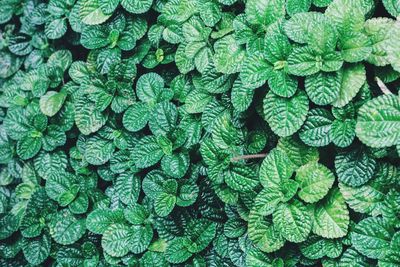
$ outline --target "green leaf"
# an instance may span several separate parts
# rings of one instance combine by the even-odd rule
[[[393,17],[396,17],[400,15],[400,3],[396,0],[384,0],[382,1],[385,8]]]
[[[155,73],[149,73],[142,75],[138,80],[136,86],[136,92],[139,99],[144,102],[148,103],[152,103],[157,102],[158,99],[161,94],[161,92],[164,88],[164,79],[159,75]]]
[[[173,263],[182,263],[184,262],[192,256],[192,253],[188,251],[189,250],[185,247],[185,243],[187,243],[187,239],[184,237],[178,237],[169,242],[167,248],[165,252],[165,256],[168,262]]]
[[[154,108],[150,117],[149,122],[149,126],[152,133],[157,136],[162,135],[166,135],[169,133],[171,133],[176,126],[178,117],[177,109],[175,105],[169,102],[163,101],[165,102],[158,103]]]
[[[338,98],[331,104],[335,107],[342,107],[349,103],[356,95],[360,90],[366,81],[366,72],[365,68],[363,64],[356,64],[354,65],[349,65],[345,66],[342,70],[342,77],[339,95]]]
[[[372,183],[369,183],[359,187],[354,187],[348,186],[340,182],[339,187],[341,192],[346,202],[350,208],[357,212],[371,214],[380,214],[381,205],[385,196],[384,192],[381,191],[380,188]]]
[[[133,132],[136,132],[144,128],[147,124],[151,115],[149,106],[145,103],[141,102],[136,102],[125,111],[123,118],[123,124],[126,129]]]
[[[45,95],[40,98],[40,108],[43,114],[50,117],[54,116],[61,108],[66,98],[66,94],[62,92],[48,91]]]
[[[290,203],[283,203],[279,204],[277,208],[273,214],[273,222],[277,229],[282,235],[285,239],[291,242],[299,243],[305,241],[310,233],[312,228],[312,220],[311,215],[309,211],[306,206],[299,201],[294,201]]]
[[[121,0],[121,4],[123,8],[130,12],[134,14],[141,14],[147,12],[150,8],[153,2],[153,0]]]
[[[88,137],[85,148],[84,156],[87,162],[94,165],[100,165],[104,164],[109,161],[115,149],[115,147],[112,141],[113,140],[108,140],[101,137],[97,135],[95,135],[89,138]]]
[[[400,143],[400,100],[398,96],[392,95],[384,95],[373,99],[362,106],[359,110],[356,127],[356,132],[357,136],[361,141],[369,146],[376,147],[389,147]]]
[[[155,164],[160,161],[164,153],[157,141],[157,138],[154,136],[146,136],[139,141],[134,148],[132,152],[132,159],[135,163],[138,168],[146,168],[151,166]]]
[[[254,202],[254,206],[252,207],[252,211],[259,213],[264,216],[266,216],[271,215],[278,205],[283,199],[283,195],[279,188],[269,187],[268,188],[264,188],[257,196]]]
[[[322,23],[313,24],[313,27],[309,30],[307,38],[307,42],[312,50],[319,54],[324,54],[329,53],[335,50],[337,41],[338,40],[336,30],[331,24]]]
[[[215,50],[214,59],[215,67],[217,71],[226,74],[230,74],[235,73],[240,71],[243,62],[245,58],[245,52],[242,47],[237,44],[233,35],[228,35],[218,40],[214,45],[214,52]]]
[[[254,168],[245,166],[236,166],[228,170],[225,176],[225,181],[229,187],[240,192],[243,192],[248,191],[252,189],[259,184],[258,178],[257,178],[255,169]]]
[[[56,39],[60,38],[65,34],[67,30],[67,26],[66,19],[62,18],[58,18],[45,23],[45,32],[46,36],[50,39]]]
[[[118,0],[101,0],[103,1],[99,1],[99,6],[104,14],[112,14],[115,10],[119,4],[121,2]]]
[[[362,185],[368,182],[372,177],[374,173],[377,164],[374,158],[370,157],[363,149],[355,149],[350,151],[344,151],[338,154],[335,159],[335,167],[338,178],[339,181],[347,185],[355,187]]]
[[[310,162],[314,161],[318,161],[319,155],[318,150],[315,148],[307,146],[297,138],[291,137],[285,138],[280,138],[279,143],[278,141],[277,149],[285,153],[290,160],[297,168],[302,166]]]
[[[240,73],[240,77],[244,85],[249,86],[253,86],[254,84],[261,85],[273,76],[272,75],[273,65],[268,61],[265,54],[257,52],[247,56],[243,63]]]
[[[16,149],[18,156],[22,159],[26,160],[31,158],[35,156],[40,150],[42,146],[42,138],[40,137],[26,136],[17,142],[17,149]],[[42,133],[38,133],[39,136]]]
[[[371,41],[367,35],[360,33],[353,33],[346,36],[341,40],[340,44],[341,52],[343,59],[347,62],[359,62],[364,60],[368,58],[371,54],[373,50]]]
[[[69,245],[74,243],[81,238],[84,234],[86,230],[85,219],[78,219],[68,210],[63,210],[56,215],[52,219],[49,224],[49,230],[50,234],[55,241],[59,244],[64,245]]]
[[[130,251],[131,251],[136,254],[139,254],[143,252],[147,249],[150,244],[150,243],[153,238],[153,230],[150,225],[144,225],[146,226],[139,225],[135,225],[137,226],[133,226],[130,230],[131,232],[130,247]]]
[[[107,116],[97,109],[95,104],[93,102],[89,102],[87,98],[83,97],[78,99],[75,104],[75,122],[78,128],[83,134],[88,135],[92,133],[96,132],[105,124],[107,120]]]
[[[80,5],[80,17],[83,23],[90,25],[95,25],[100,24],[106,21],[111,15],[111,14],[107,15],[103,13],[99,5],[99,0],[84,0]]]
[[[155,211],[158,216],[164,217],[171,213],[176,203],[176,196],[165,192],[161,192],[156,198],[154,203],[154,207]]]
[[[307,43],[309,29],[315,28],[315,25],[322,24],[328,24],[329,22],[326,17],[322,13],[316,12],[302,12],[294,15],[287,21],[284,24],[284,30],[287,36],[294,41],[300,43]]]
[[[309,107],[308,99],[304,91],[300,91],[290,98],[284,98],[277,96],[270,91],[265,98],[263,103],[264,111],[264,116],[269,125],[275,134],[282,137],[290,136],[299,130],[303,124],[306,118]]]
[[[168,175],[174,178],[181,178],[185,175],[189,168],[190,163],[190,159],[189,154],[185,152],[169,155],[164,156],[161,161],[161,167],[164,172]]]
[[[294,173],[295,167],[286,154],[279,150],[275,149],[270,152],[264,160],[260,168],[259,174],[259,178],[262,185],[266,188],[279,188],[284,181],[289,179],[292,175]]]
[[[132,205],[136,203],[139,197],[141,185],[140,179],[136,176],[130,173],[121,173],[117,178],[115,182],[115,188],[119,198],[122,202],[123,203],[127,205]]]
[[[47,233],[41,236],[33,239],[25,239],[23,242],[22,250],[25,258],[30,264],[35,265],[39,265],[43,263],[48,257],[50,255],[51,245],[51,240]]]
[[[246,13],[248,21],[252,24],[263,26],[267,26],[272,23],[282,18],[284,18],[285,14],[285,0],[270,0],[266,1],[258,0],[250,0],[246,2],[245,14]]]
[[[269,87],[270,87],[272,92],[277,95],[283,97],[291,97],[296,93],[298,86],[298,82],[294,77],[289,75],[285,72],[281,70],[282,71],[274,71],[271,77],[268,82]]]
[[[216,233],[217,226],[215,222],[210,221],[206,219],[200,219],[198,220],[194,220],[190,222],[185,230],[185,234],[190,241],[188,245],[188,250],[192,253],[196,253],[200,252],[206,248],[215,237]]]
[[[104,233],[101,240],[101,245],[105,252],[114,257],[122,257],[126,255],[129,251],[131,247],[132,241],[132,232],[130,228],[125,224],[119,223],[111,224]]]
[[[346,147],[348,146],[353,142],[355,135],[356,120],[350,119],[344,121],[336,120],[332,123],[331,134],[333,143],[337,146],[340,147]]]
[[[346,205],[345,201],[342,195],[338,189],[334,189],[330,191],[327,197],[320,202],[317,203],[314,210],[314,217],[313,232],[325,238],[339,238],[344,236],[347,234],[349,223],[349,212]]]
[[[248,232],[249,238],[253,241],[255,246],[259,249],[264,252],[269,253],[279,250],[284,245],[285,241],[281,234],[271,222],[266,220],[265,217],[256,211],[252,211],[249,216],[248,228]]]
[[[297,171],[295,179],[299,182],[300,191],[298,192],[298,196],[303,200],[308,203],[313,203],[318,201],[322,199],[328,192],[332,186],[335,180],[335,176],[328,168],[323,165],[316,162],[311,162],[299,168]]]
[[[307,12],[310,8],[311,6],[312,0],[287,0],[286,3],[286,10],[288,14],[288,15],[292,16],[295,14],[303,12]]]
[[[389,252],[390,242],[394,234],[394,230],[391,225],[387,223],[384,219],[377,217],[370,217],[365,219],[358,223],[351,235],[351,239],[354,247],[357,251],[366,256],[370,258],[377,259],[382,259]]]
[[[317,108],[312,110],[308,113],[307,119],[299,133],[300,138],[306,145],[312,146],[319,147],[328,145],[331,141],[332,137],[331,136],[331,128],[334,118],[329,111],[321,108]]]
[[[302,76],[308,76],[316,73],[320,71],[322,67],[323,62],[322,61],[322,57],[315,55],[314,51],[308,46],[298,47],[294,48],[288,59],[288,72],[293,75]]]
[[[86,226],[88,230],[96,234],[103,234],[111,225],[124,222],[124,215],[121,210],[117,210],[99,209],[95,209],[95,210],[88,214],[86,221]]]
[[[311,101],[318,105],[326,105],[331,103],[335,101],[339,97],[342,78],[343,73],[340,71],[338,72],[320,72],[316,74],[306,77],[305,82],[305,90],[307,94]]]

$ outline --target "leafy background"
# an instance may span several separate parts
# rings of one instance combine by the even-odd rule
[[[154,0],[2,0],[0,11],[0,266],[219,266],[400,266],[400,98],[399,94],[400,56],[400,2],[392,0]]]

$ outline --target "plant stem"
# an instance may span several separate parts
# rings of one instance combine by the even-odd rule
[[[264,158],[268,155],[265,153],[263,153],[261,154],[245,155],[234,157],[231,159],[231,162],[235,162],[246,159],[251,159]]]
[[[378,85],[380,89],[383,93],[383,94],[388,95],[392,94],[392,93],[379,77],[375,77],[375,81],[376,80]]]

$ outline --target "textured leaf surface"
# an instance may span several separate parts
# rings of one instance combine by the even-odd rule
[[[312,225],[311,215],[308,210],[306,206],[299,201],[294,201],[290,203],[281,203],[273,213],[273,222],[276,227],[282,234],[282,235],[286,240],[297,243],[301,242],[307,239],[308,236],[311,231]]]
[[[359,150],[347,151],[343,152],[337,155],[335,159],[335,166],[339,181],[347,185],[355,187],[365,184],[370,179],[371,179],[374,173],[376,165],[376,161],[368,155],[365,151],[358,149]]]
[[[311,162],[299,168],[296,173],[296,181],[298,181],[300,190],[298,194],[300,198],[306,202],[311,203],[317,202],[323,198],[327,194],[329,190],[332,186],[335,180],[335,176],[328,168],[321,164],[315,162]]]
[[[277,96],[271,92],[268,93],[263,103],[265,120],[267,121],[273,131],[278,135],[282,137],[290,136],[291,135],[298,131],[303,124],[306,118],[309,107],[308,104],[308,100],[305,93],[303,91],[299,91],[298,93],[291,98],[284,98]]]
[[[330,191],[327,197],[316,205],[314,212],[314,217],[313,232],[325,238],[337,238],[345,236],[347,234],[349,222],[349,212],[345,203],[345,201],[342,195],[338,189],[334,189]]]
[[[394,145],[400,143],[400,102],[399,97],[392,95],[384,95],[376,98],[368,102],[361,107],[359,111],[359,115],[357,120],[356,131],[357,137],[364,143],[373,147],[385,147]]]
[[[388,251],[390,246],[390,242],[394,232],[390,225],[381,218],[375,218],[371,217],[363,220],[359,223],[357,225],[354,232],[352,234],[352,242],[355,248],[362,254],[370,258],[378,259],[383,258]]]

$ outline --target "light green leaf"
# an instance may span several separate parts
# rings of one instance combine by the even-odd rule
[[[150,110],[149,106],[145,103],[141,102],[136,102],[125,111],[123,118],[123,124],[126,129],[133,132],[137,132],[145,127],[149,119],[151,113]]]
[[[139,141],[134,148],[132,152],[132,159],[135,163],[138,168],[146,168],[151,166],[157,163],[163,157],[164,153],[157,141],[157,138],[154,136],[146,136]]]
[[[109,161],[115,149],[115,147],[112,140],[109,140],[101,137],[97,135],[95,135],[89,138],[88,137],[85,148],[84,156],[87,162],[93,165],[100,165],[104,164]]]
[[[155,73],[149,73],[142,75],[138,80],[136,86],[136,92],[139,99],[144,102],[148,103],[152,103],[157,102],[162,90],[164,89],[164,80],[159,74]]]
[[[377,217],[370,217],[365,219],[358,223],[351,235],[351,238],[353,245],[357,251],[366,256],[370,258],[377,259],[382,259],[389,252],[390,242],[394,234],[394,230],[391,225],[386,222],[383,218]]]
[[[244,61],[240,73],[240,77],[245,86],[250,86],[256,84],[261,85],[273,76],[272,75],[273,65],[267,61],[266,56],[262,53],[257,52],[252,54],[248,55]]]
[[[318,105],[326,105],[331,103],[339,97],[342,78],[342,72],[320,72],[316,74],[306,77],[305,82],[305,90],[311,101]]]
[[[310,146],[320,147],[328,145],[331,141],[332,137],[331,136],[331,126],[334,119],[330,112],[324,109],[320,108],[316,108],[311,110],[308,114],[307,119],[299,133],[300,139],[306,144]]]
[[[103,235],[101,241],[101,245],[105,252],[114,257],[122,257],[126,255],[129,251],[131,247],[132,242],[131,237],[132,239],[132,232],[130,228],[125,224],[120,223],[116,223],[109,226]]]
[[[389,147],[400,143],[400,100],[398,96],[394,95],[383,95],[385,96],[380,96],[364,104],[359,110],[356,127],[356,132],[357,136],[361,141],[369,146],[376,147]]]
[[[141,14],[147,12],[150,8],[153,2],[153,0],[121,0],[121,4],[123,8],[130,12],[134,14]]]
[[[273,214],[273,222],[278,231],[280,231],[283,237],[287,240],[291,242],[298,243],[305,241],[310,233],[312,228],[312,220],[311,215],[309,211],[306,206],[299,201],[294,201],[290,203],[283,203],[279,204],[277,208]]]
[[[85,0],[81,2],[80,7],[80,17],[83,23],[90,25],[95,25],[100,24],[106,21],[111,15],[111,14],[107,15],[103,13],[99,5],[99,0]]]
[[[48,91],[45,95],[40,98],[40,108],[43,114],[50,117],[54,116],[61,108],[65,100],[67,95],[63,92]]]
[[[66,33],[67,29],[66,19],[64,18],[57,18],[46,23],[45,28],[45,32],[46,36],[50,39],[56,39],[60,38]]]
[[[316,202],[320,200],[327,194],[329,190],[332,186],[335,180],[335,176],[328,168],[323,165],[316,162],[311,162],[299,168],[297,171],[295,179],[299,184],[300,191],[298,192],[298,196],[303,200],[308,203],[312,203]]]
[[[68,210],[64,210],[59,212],[56,216],[54,216],[49,224],[49,230],[50,234],[55,241],[59,244],[64,245],[69,245],[74,243],[80,239],[84,234],[86,230],[85,219],[78,219]]]
[[[266,188],[279,188],[284,181],[289,179],[292,175],[295,167],[286,154],[279,150],[275,149],[270,151],[266,158],[264,160],[260,168],[259,174],[259,178],[262,185]]]
[[[248,191],[252,189],[256,186],[257,186],[259,182],[254,168],[245,166],[236,166],[228,170],[225,176],[225,181],[228,185],[228,186],[237,191],[242,192]]]
[[[254,24],[265,27],[282,18],[284,18],[285,14],[285,0],[250,0],[246,2],[246,7],[245,12],[247,16],[248,21],[252,24]]]
[[[295,137],[291,136],[286,138],[280,138],[277,147],[277,149],[285,153],[292,163],[298,168],[310,162],[314,161],[318,161],[319,157],[318,151],[316,148],[307,146],[302,141]]]
[[[267,220],[266,217],[256,211],[252,211],[249,216],[248,227],[248,234],[249,238],[253,241],[255,246],[259,249],[264,252],[269,253],[279,250],[280,248],[284,246],[285,240],[281,235],[281,234],[272,223],[272,222]]]
[[[271,92],[268,93],[263,102],[264,114],[265,119],[275,134],[279,136],[284,137],[289,136],[295,133],[300,129],[304,122],[306,118],[309,107],[308,99],[304,91],[298,91],[293,97],[289,98],[284,98],[277,96]]]
[[[355,32],[356,33],[349,34],[343,38],[340,42],[340,46],[341,52],[343,59],[347,62],[353,62],[351,63],[362,61],[366,59],[371,55],[372,51],[372,43],[368,36],[364,34]]]
[[[267,187],[262,190],[257,196],[254,202],[254,204],[252,208],[252,212],[256,212],[262,214],[260,215],[266,216],[271,215],[278,205],[283,199],[283,195],[279,188],[269,187]]]
[[[237,44],[233,35],[228,35],[218,40],[214,45],[214,52],[215,50],[214,59],[215,67],[217,71],[226,74],[230,74],[238,72],[241,70],[242,64],[245,58],[245,52],[243,48]]]
[[[122,211],[120,210],[97,209],[96,209],[95,210],[88,214],[86,221],[86,226],[88,230],[96,234],[103,234],[112,224],[123,223],[124,221],[124,215]]]
[[[331,104],[335,107],[342,107],[349,103],[356,95],[360,90],[366,81],[366,72],[365,68],[363,64],[357,64],[345,66],[342,70],[342,77],[339,95],[338,98]]]
[[[327,197],[320,202],[315,206],[314,213],[314,217],[313,232],[325,238],[339,238],[344,236],[347,234],[349,223],[349,212],[346,205],[345,201],[342,195],[338,189],[334,189],[330,191]]]

